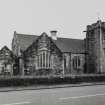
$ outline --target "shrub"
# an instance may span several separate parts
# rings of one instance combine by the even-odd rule
[[[57,75],[53,76],[41,76],[37,77],[29,76],[19,77],[21,76],[15,77],[17,76],[11,77],[0,77],[0,87],[15,86],[23,86],[38,85],[49,85],[64,84],[73,84],[85,82],[105,82],[105,75],[74,75],[64,76]]]

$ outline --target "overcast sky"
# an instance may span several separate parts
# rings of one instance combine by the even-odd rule
[[[18,32],[16,33],[30,34],[34,34],[39,35],[43,32],[47,32],[49,35],[49,31],[53,30],[57,30],[58,32],[58,36],[61,37],[74,38],[78,38],[82,39],[86,36],[82,32],[86,29],[86,25],[91,24],[97,21],[97,14],[100,14],[100,18],[104,21],[105,21],[105,0],[0,0],[0,48],[6,45],[10,48],[11,48],[11,44],[13,36],[14,31]]]

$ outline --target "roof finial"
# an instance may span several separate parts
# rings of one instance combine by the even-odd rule
[[[100,12],[97,12],[97,17],[98,21],[102,20],[100,18]]]

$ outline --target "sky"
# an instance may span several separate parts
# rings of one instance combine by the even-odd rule
[[[59,37],[72,38],[81,39],[85,38],[85,33],[82,32],[85,30],[86,30],[86,26],[95,22],[99,19],[98,18],[99,16],[102,21],[105,21],[105,0],[0,0],[0,48],[1,48],[5,45],[9,47],[11,50],[11,44],[14,32],[15,30],[17,33],[28,34],[37,35],[41,35],[41,33],[46,32],[49,36],[51,30],[56,30],[58,31],[57,36]]]

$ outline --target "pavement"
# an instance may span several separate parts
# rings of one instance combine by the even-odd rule
[[[92,85],[87,86],[85,85],[77,87],[75,86],[76,87],[71,87],[55,88],[46,89],[32,90],[26,90],[18,91],[4,92],[0,92],[0,105],[105,105],[105,85],[101,85],[97,84],[99,85]]]
[[[0,92],[4,92],[15,91],[19,91],[30,90],[34,90],[47,89],[61,88],[75,87],[89,86],[98,85],[105,85],[105,82],[94,82],[92,83],[86,83],[72,84],[67,84],[53,85],[38,85],[28,86],[24,86],[10,87],[0,87]]]

